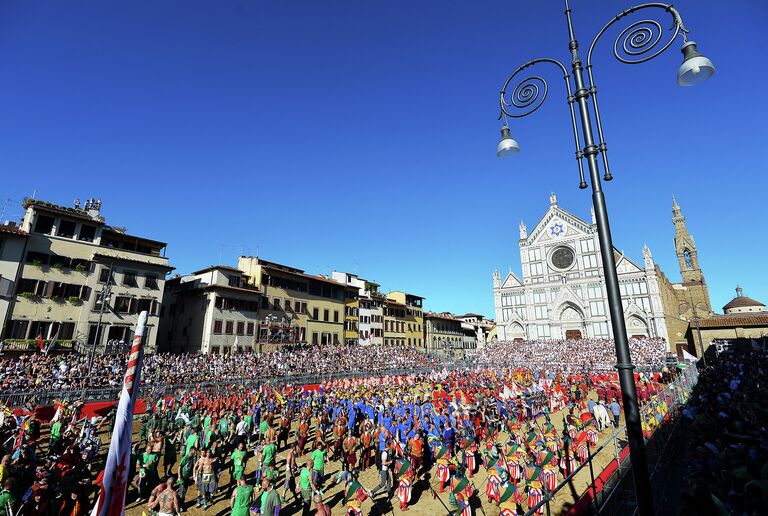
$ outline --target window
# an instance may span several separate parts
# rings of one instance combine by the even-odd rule
[[[290,311],[291,309],[291,301],[288,299],[287,298],[284,302],[284,306],[286,311]]]
[[[68,238],[73,238],[75,233],[76,225],[74,221],[65,220],[61,220],[57,231],[57,235],[61,237]]]
[[[253,336],[254,334],[254,323],[252,322],[248,322],[247,325],[246,334],[249,336]]]
[[[594,322],[593,327],[594,337],[598,338],[603,337],[608,337],[609,335],[608,330],[608,326],[607,322]]]
[[[317,308],[313,308],[312,317],[314,320],[318,320],[319,318],[319,309]]]
[[[123,275],[123,285],[126,286],[137,287],[138,285],[136,276],[137,276],[136,272],[126,271]]]
[[[546,319],[547,317],[548,311],[546,306],[536,306],[534,309],[536,319]]]
[[[529,261],[533,261],[540,260],[541,258],[541,253],[539,248],[534,248],[536,249],[529,249],[528,252]]]
[[[644,311],[649,312],[651,311],[651,306],[650,301],[648,297],[637,297],[639,298],[635,298],[635,301]]]
[[[34,232],[44,234],[49,234],[52,232],[54,223],[54,218],[49,216],[42,215],[38,215],[34,228]]]
[[[153,315],[153,299],[149,298],[142,298],[137,300],[137,302],[135,305],[135,313],[139,313],[143,311],[147,311],[148,315]]]
[[[245,333],[245,323],[241,321],[238,321],[237,324],[237,331],[236,329],[237,335],[244,335]]]
[[[44,286],[44,282],[36,280],[24,278],[19,281],[17,289],[17,294],[30,293],[36,295],[41,295],[41,291],[43,286]]]
[[[537,328],[537,332],[538,338],[550,338],[550,329],[548,325],[537,325],[536,328]]]
[[[603,301],[590,301],[590,311],[592,316],[600,316],[605,315],[605,306]]]
[[[226,321],[225,326],[225,334],[230,335],[234,334],[233,333],[234,325],[233,321]]]
[[[504,321],[508,321],[512,319],[514,312],[515,311],[511,308],[503,308],[502,311],[502,320]]]
[[[329,309],[324,309],[324,321],[327,322],[329,321]]]
[[[116,312],[121,313],[128,313],[130,309],[130,303],[131,299],[130,297],[118,296],[115,300],[115,306],[114,308]]]
[[[595,250],[594,240],[590,239],[588,240],[583,240],[580,242],[581,250],[583,253],[590,252],[594,252]]]
[[[544,273],[543,264],[542,262],[538,262],[536,263],[532,263],[531,266],[531,273],[529,273],[533,276],[541,275]]]
[[[334,312],[334,322],[338,323],[339,321],[339,313],[336,309]]]
[[[238,276],[230,275],[232,276],[227,276],[228,280],[228,285],[234,287],[240,287],[240,279]]]
[[[41,265],[47,265],[49,262],[49,255],[45,253],[42,253],[31,251],[27,253],[26,259],[26,263],[33,264],[38,261]]]
[[[588,286],[587,289],[587,298],[590,299],[597,299],[602,297],[602,291],[600,286]]]
[[[157,276],[153,275],[147,275],[145,279],[145,281],[144,285],[146,289],[156,290],[158,289]]]
[[[596,268],[598,265],[597,259],[597,255],[594,254],[582,255],[582,264],[584,269]]]
[[[102,267],[100,271],[99,280],[100,283],[107,283],[110,277],[110,272],[109,268],[103,267]]]
[[[280,310],[281,305],[280,303],[280,299],[278,298],[274,298],[273,305],[274,309],[276,310]]]
[[[268,298],[264,297],[262,297],[261,300],[261,308],[267,310],[269,309],[269,302]]]
[[[79,241],[93,242],[95,238],[96,232],[96,227],[88,225],[83,224],[81,227],[78,238]]]
[[[317,345],[318,343],[318,334],[317,332],[313,332],[312,335],[312,343],[313,345]]]
[[[533,293],[533,297],[534,303],[546,303],[547,301],[546,296],[546,292],[544,291],[538,291]]]
[[[685,247],[684,252],[684,258],[685,264],[687,269],[693,269],[694,267],[691,251]]]

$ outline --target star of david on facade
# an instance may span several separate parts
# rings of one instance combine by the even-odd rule
[[[559,236],[565,233],[565,231],[564,227],[562,223],[555,223],[557,224],[553,224],[550,228],[552,237],[553,236]]]

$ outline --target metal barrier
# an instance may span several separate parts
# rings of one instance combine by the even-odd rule
[[[603,444],[593,451],[589,448],[588,460],[580,465],[551,492],[546,492],[543,500],[525,513],[525,516],[532,516],[544,507],[548,516],[551,514],[551,501],[561,489],[568,487],[578,473],[587,468],[590,472],[590,481],[585,493],[592,491],[591,509],[594,514],[603,515],[632,514],[637,510],[630,460],[628,456],[621,460],[621,452],[626,442],[626,426],[621,424]],[[663,469],[663,461],[666,451],[675,447],[670,445],[673,439],[680,439],[680,432],[676,432],[677,426],[677,412],[687,401],[698,380],[698,369],[692,364],[671,383],[641,408],[641,417],[648,426],[651,417],[655,419],[654,432],[645,439],[649,464],[652,464],[651,481],[662,482],[659,474]],[[595,482],[595,473],[592,462],[594,457],[612,444],[617,467],[615,471],[598,492]],[[659,421],[660,408],[663,420]]]

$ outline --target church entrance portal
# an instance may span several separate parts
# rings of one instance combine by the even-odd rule
[[[580,330],[566,330],[565,333],[565,338],[569,340],[579,340],[582,338],[582,334]]]

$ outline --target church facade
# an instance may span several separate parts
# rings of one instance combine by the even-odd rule
[[[593,212],[591,222],[586,222],[558,205],[556,196],[552,193],[548,210],[531,231],[521,221],[519,245],[522,275],[518,276],[510,270],[503,278],[498,270],[493,273],[493,288],[498,340],[613,338],[596,224]],[[701,285],[706,295],[706,288],[693,241],[685,228],[684,220],[674,219],[676,230],[676,245],[683,275],[683,284],[671,284],[656,264],[648,247],[642,249],[643,263],[638,263],[614,248],[615,258],[627,331],[630,337],[663,337],[674,350],[675,337],[686,339],[681,325],[687,326],[690,319],[680,300],[685,283],[698,288],[697,299],[703,316],[712,310],[701,299]],[[682,217],[675,201],[673,210],[676,217]]]

